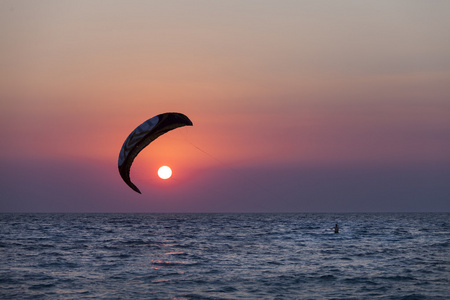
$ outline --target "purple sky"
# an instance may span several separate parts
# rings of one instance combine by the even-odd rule
[[[17,1],[0,2],[0,123],[1,129],[0,212],[339,212],[450,211],[450,41],[448,37],[450,2],[446,1],[241,1],[108,1]],[[156,140],[138,156],[131,170],[131,178],[143,194],[134,193],[121,179],[117,169],[117,160],[123,141],[136,126],[155,115],[172,111],[184,113],[193,121],[194,127],[177,129]],[[167,164],[173,169],[173,177],[166,182],[156,177],[157,168]]]

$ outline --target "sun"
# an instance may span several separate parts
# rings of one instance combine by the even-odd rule
[[[162,179],[169,179],[172,175],[172,171],[170,167],[166,166],[161,166],[158,170],[158,176]]]

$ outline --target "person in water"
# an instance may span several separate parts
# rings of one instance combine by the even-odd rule
[[[334,227],[331,229],[334,229],[334,233],[339,233],[339,228],[337,222]]]

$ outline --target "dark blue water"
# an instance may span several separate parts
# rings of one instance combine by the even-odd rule
[[[0,299],[81,299],[85,298],[110,299],[363,299],[450,299],[450,213],[437,214],[0,214]],[[340,234],[335,234],[330,228],[337,222],[340,226]]]

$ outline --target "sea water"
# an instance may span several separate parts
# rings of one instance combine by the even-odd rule
[[[0,298],[7,299],[228,299],[450,299],[450,247],[450,213],[366,214],[299,214],[0,214]],[[337,223],[341,229],[337,235],[331,228]]]

